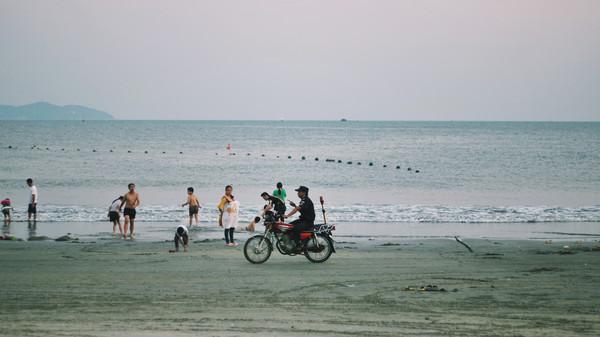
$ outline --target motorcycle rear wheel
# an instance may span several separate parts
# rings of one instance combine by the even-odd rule
[[[325,235],[321,234],[317,234],[306,241],[304,247],[304,254],[308,260],[314,263],[321,263],[327,261],[333,252],[333,248],[332,243]],[[308,248],[309,244],[314,247],[318,247],[317,249],[313,248]]]
[[[262,235],[255,235],[247,240],[244,246],[244,255],[247,260],[251,263],[256,264],[260,264],[266,262],[269,258],[271,254],[273,249],[272,244],[269,239]]]

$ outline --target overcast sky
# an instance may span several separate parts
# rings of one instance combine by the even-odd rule
[[[80,104],[106,111],[121,119],[334,119],[433,120],[600,120],[600,0],[498,0],[328,1],[122,1],[48,1],[0,0],[0,104],[20,105],[40,100],[58,104]]]

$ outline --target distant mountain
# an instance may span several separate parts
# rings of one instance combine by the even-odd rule
[[[20,106],[0,105],[0,120],[113,120],[113,116],[105,112],[79,105],[69,105],[61,106],[55,105],[45,102],[39,102]]]

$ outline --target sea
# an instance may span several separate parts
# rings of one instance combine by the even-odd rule
[[[512,122],[298,121],[1,121],[0,146],[0,199],[11,198],[14,207],[13,222],[3,227],[3,233],[25,239],[42,236],[53,238],[67,234],[84,239],[111,239],[112,226],[107,219],[108,207],[115,198],[127,192],[127,183],[135,182],[141,201],[136,222],[136,240],[169,240],[178,224],[187,222],[187,209],[180,206],[186,200],[186,189],[193,186],[202,205],[199,226],[192,229],[194,239],[218,238],[223,235],[215,223],[218,215],[216,207],[226,185],[233,185],[235,198],[241,202],[240,227],[245,227],[262,208],[261,191],[272,192],[277,182],[282,182],[290,200],[298,202],[294,189],[301,185],[308,186],[317,211],[317,222],[322,222],[325,209],[329,222],[336,225],[336,237],[343,240],[452,238],[457,235],[466,238],[558,240],[600,240],[600,122]],[[29,195],[26,178],[33,178],[39,192],[38,219],[36,224],[28,224],[26,211]],[[323,206],[318,202],[321,195],[325,201]],[[242,239],[250,234],[238,233]]]

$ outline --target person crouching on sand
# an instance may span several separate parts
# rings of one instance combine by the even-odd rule
[[[116,236],[116,228],[118,224],[118,226],[120,235],[123,236],[123,230],[122,226],[120,222],[120,206],[122,202],[124,196],[120,196],[112,202],[109,208],[109,214],[108,212],[109,219],[113,224],[113,237]]]
[[[135,190],[135,184],[131,183],[128,186],[129,192],[124,195],[119,209],[125,206],[123,214],[124,214],[124,228],[123,237],[125,240],[127,236],[128,226],[130,233],[130,239],[134,239],[134,222],[136,215],[136,209],[140,204],[139,194]]]
[[[1,203],[2,213],[4,217],[4,223],[5,225],[10,224],[11,220],[11,210],[12,212],[11,199],[7,198],[1,201]]]
[[[188,187],[187,192],[188,193],[187,200],[182,206],[183,207],[187,205],[189,205],[189,226],[191,229],[192,223],[192,219],[194,216],[195,220],[196,226],[198,226],[198,218],[199,208],[202,208],[197,197],[194,194],[194,188],[192,187]]]
[[[178,252],[179,250],[179,245],[182,244],[183,246],[184,252],[188,252],[189,242],[188,229],[183,225],[179,225],[176,230],[175,236],[174,239],[175,249],[173,250],[169,250],[170,253]]]

